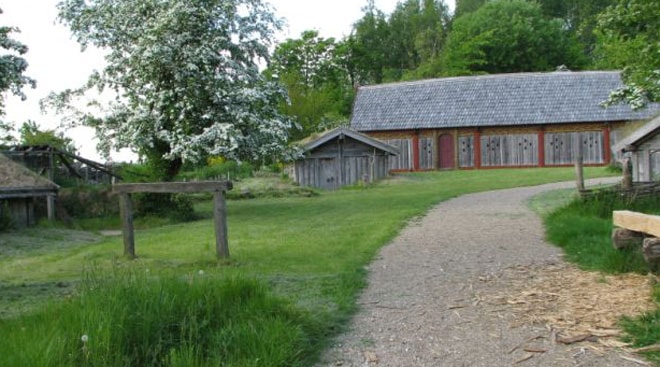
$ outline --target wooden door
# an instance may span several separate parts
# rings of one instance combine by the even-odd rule
[[[439,155],[438,160],[440,169],[454,169],[455,165],[454,139],[452,135],[448,134],[442,134],[438,139],[438,153]]]
[[[338,188],[339,184],[339,179],[337,171],[337,159],[331,158],[323,158],[319,160],[319,187],[323,189],[334,189]]]

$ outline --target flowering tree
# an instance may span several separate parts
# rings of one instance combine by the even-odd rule
[[[208,155],[220,155],[230,159],[255,161],[280,156],[286,151],[287,132],[291,122],[278,111],[278,104],[285,92],[278,84],[268,81],[258,71],[258,61],[267,59],[270,40],[280,25],[269,6],[257,0],[64,0],[58,4],[60,20],[67,25],[83,48],[92,45],[106,51],[107,67],[91,75],[86,85],[77,90],[68,90],[48,98],[46,105],[75,112],[71,121],[95,128],[102,152],[107,154],[111,149],[132,148],[154,165],[161,179],[172,179],[186,160],[197,161]],[[113,91],[116,98],[109,104],[104,104],[103,113],[92,113],[71,108],[74,98],[94,88]]]
[[[8,91],[24,100],[26,97],[22,90],[25,85],[35,88],[36,82],[23,74],[29,65],[22,56],[28,51],[27,46],[9,37],[12,32],[19,32],[18,28],[4,26],[0,26],[0,47],[3,51],[0,55],[0,93],[4,93]],[[0,136],[0,143],[12,141],[12,137],[7,133],[2,133]],[[0,119],[0,132],[12,130],[10,126]],[[0,95],[0,117],[4,115],[4,96]],[[0,15],[2,11],[0,8]]]
[[[622,102],[628,103],[634,110],[644,107],[649,102],[660,102],[660,34],[658,30],[660,26],[660,3],[656,0],[619,0],[616,5],[609,7],[599,16],[597,30],[600,40],[597,50],[601,58],[599,66],[607,66],[623,69],[623,76],[626,86],[613,91],[605,105]]]

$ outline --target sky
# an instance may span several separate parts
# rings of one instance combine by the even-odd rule
[[[5,94],[6,110],[5,121],[13,122],[18,126],[28,120],[33,120],[43,129],[57,129],[61,118],[51,113],[42,114],[39,107],[39,101],[50,93],[81,86],[93,70],[102,68],[104,64],[102,51],[91,49],[81,52],[80,46],[72,37],[68,28],[56,22],[56,5],[60,0],[4,0],[0,6],[3,12],[0,16],[0,25],[18,27],[21,33],[13,33],[11,37],[27,45],[30,50],[24,56],[29,65],[25,74],[37,81],[37,89],[23,88],[28,100],[23,101],[9,94]],[[267,0],[274,6],[276,15],[285,19],[287,25],[279,36],[280,40],[298,37],[303,30],[317,29],[322,37],[334,37],[338,39],[349,34],[353,23],[363,15],[361,10],[366,4],[368,0]],[[103,161],[96,151],[96,143],[93,132],[88,128],[81,127],[63,131],[65,135],[71,137],[82,156],[99,161]],[[375,0],[375,6],[386,14],[393,12],[398,0]],[[114,161],[129,161],[135,159],[135,155],[127,151],[111,154]],[[454,9],[454,0],[445,0],[450,9]]]

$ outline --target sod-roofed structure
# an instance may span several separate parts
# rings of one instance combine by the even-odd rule
[[[57,194],[59,186],[47,179],[38,175],[22,165],[13,161],[4,155],[0,153],[0,213],[3,217],[7,217],[11,218],[12,225],[16,227],[23,227],[35,224],[41,216],[54,219],[54,198]]]
[[[326,189],[333,189],[362,182],[369,183],[386,177],[389,173],[389,161],[399,153],[396,148],[365,135],[344,127],[340,127],[312,136],[298,143],[305,155],[294,163],[291,173],[293,179],[302,186],[308,186]]]
[[[618,131],[626,122],[647,120],[660,112],[660,105],[654,103],[644,110],[636,111],[622,104],[604,108],[600,104],[607,99],[611,91],[623,85],[619,71],[599,71],[581,72],[559,71],[547,73],[520,73],[447,78],[360,87],[357,93],[351,121],[352,128],[400,149],[400,154],[389,162],[389,169],[395,171],[416,171],[420,170],[559,166],[572,165],[580,152],[586,165],[606,165],[612,160],[612,146],[619,137]]]

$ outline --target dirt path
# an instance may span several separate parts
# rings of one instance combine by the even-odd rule
[[[502,272],[517,266],[563,266],[560,250],[544,241],[542,222],[527,207],[525,201],[532,196],[546,190],[573,186],[572,182],[467,195],[445,202],[434,208],[423,218],[411,224],[391,243],[382,249],[377,258],[370,266],[369,285],[360,298],[361,309],[355,317],[347,333],[339,337],[323,357],[322,366],[609,366],[640,366],[626,358],[637,358],[617,349],[591,347],[589,342],[568,345],[555,342],[556,331],[547,326],[516,322],[516,314],[506,305],[481,301],[481,295],[506,291],[510,286],[511,276],[501,277]]]

